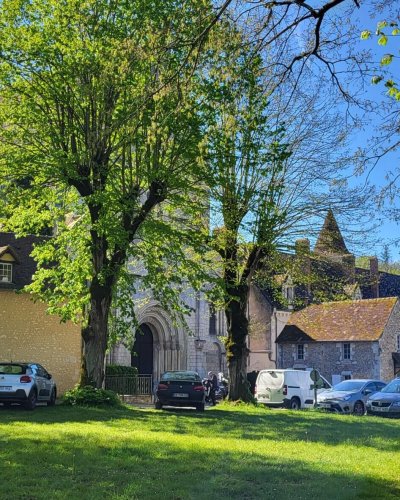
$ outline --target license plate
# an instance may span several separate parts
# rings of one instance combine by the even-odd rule
[[[319,403],[319,406],[322,408],[329,409],[331,408],[331,404],[327,403]]]
[[[12,391],[12,387],[10,386],[0,386],[0,391],[3,392],[10,392]]]
[[[173,397],[180,398],[188,398],[189,396],[189,394],[187,393],[173,393]]]
[[[389,409],[389,407],[375,407],[373,406],[371,407],[372,411],[381,412],[387,412]]]

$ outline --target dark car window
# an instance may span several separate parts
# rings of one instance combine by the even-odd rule
[[[40,377],[47,378],[48,378],[48,373],[41,365],[37,364],[37,373]]]
[[[381,392],[386,393],[400,393],[400,379],[396,379],[394,380],[393,380],[381,390]]]
[[[363,386],[365,382],[361,381],[347,380],[345,380],[334,386],[335,391],[356,391],[360,390]]]
[[[378,389],[376,383],[372,382],[370,383],[368,383],[364,389],[364,390],[368,390],[372,392],[376,392]]]
[[[162,375],[161,380],[162,381],[168,381],[172,380],[177,381],[184,381],[201,382],[201,378],[200,377],[197,373],[193,372],[167,372]]]
[[[6,364],[2,363],[4,364],[0,364],[0,374],[25,374],[26,372],[26,368],[24,365],[8,363]]]
[[[378,382],[376,383],[377,387],[377,391],[381,391],[386,385],[386,384],[382,382]]]

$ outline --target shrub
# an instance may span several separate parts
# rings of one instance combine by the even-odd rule
[[[117,365],[106,365],[105,375],[119,375],[123,376],[124,375],[136,376],[138,375],[138,371],[136,367]]]
[[[85,406],[121,406],[121,402],[117,394],[113,391],[95,388],[91,386],[83,386],[85,387],[76,386],[76,387],[65,393],[62,399],[64,404],[72,406],[76,405]]]
[[[112,390],[120,394],[133,395],[137,393],[137,388],[138,384],[137,379],[138,371],[136,367],[116,365],[107,365],[106,368],[106,380],[105,378],[106,389]]]

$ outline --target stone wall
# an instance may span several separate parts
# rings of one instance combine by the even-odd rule
[[[248,312],[249,314],[249,329],[248,346],[250,351],[249,355],[247,372],[249,372],[276,367],[277,353],[276,339],[289,319],[291,311],[276,310],[255,285],[250,288]]]
[[[263,295],[257,286],[250,286],[248,309],[249,319],[249,326],[248,347],[250,351],[248,361],[248,372],[257,371],[262,369],[275,367],[272,360],[274,352],[271,343],[271,317],[273,312],[273,308]]]
[[[279,344],[278,368],[285,368],[308,369],[313,368],[318,369],[323,376],[330,382],[336,383],[339,379],[343,380],[346,376],[353,378],[381,378],[380,369],[380,365],[379,346],[378,342],[363,342],[350,342],[351,360],[343,359],[343,342],[314,342],[304,343],[304,360],[297,360],[297,344],[283,343]]]
[[[379,341],[380,357],[381,362],[380,365],[380,375],[382,380],[389,381],[394,377],[394,363],[392,357],[392,353],[397,351],[397,335],[400,334],[400,305],[398,300],[393,309],[385,328],[384,332]]]
[[[61,323],[59,317],[46,314],[46,306],[40,302],[34,303],[27,294],[17,294],[13,291],[0,291],[0,361],[27,361],[36,362],[44,366],[53,376],[56,382],[59,396],[78,382],[79,377],[81,354],[81,343],[80,328],[71,322]]]

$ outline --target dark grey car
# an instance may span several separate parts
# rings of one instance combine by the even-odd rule
[[[341,382],[330,389],[320,393],[317,398],[317,407],[327,410],[342,413],[352,413],[356,415],[363,415],[365,412],[367,399],[373,394],[384,388],[386,384],[383,381],[367,379],[349,379]]]
[[[155,408],[160,410],[164,406],[170,406],[193,407],[200,411],[204,411],[205,405],[205,389],[201,379],[197,372],[189,371],[168,371],[163,374],[157,387],[155,395]]]
[[[371,396],[367,401],[366,405],[368,414],[381,415],[387,415],[400,416],[400,378],[395,378],[379,392]]]

